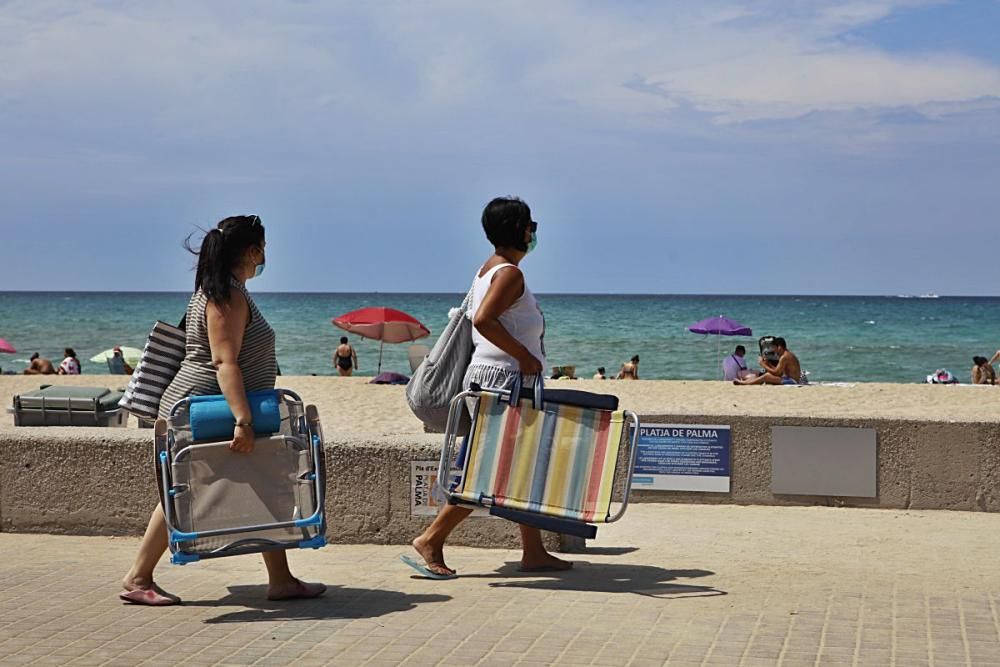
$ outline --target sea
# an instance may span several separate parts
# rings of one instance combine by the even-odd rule
[[[756,363],[758,336],[783,335],[813,382],[920,382],[937,369],[949,369],[963,382],[969,381],[973,355],[991,356],[1000,346],[1000,297],[753,296],[637,295],[586,295],[542,294],[537,296],[546,318],[545,344],[549,365],[574,365],[578,376],[591,377],[600,365],[613,375],[630,356],[639,354],[641,379],[710,380],[721,378],[721,361],[740,342],[748,348],[748,362]],[[87,361],[115,344],[141,348],[155,320],[178,323],[190,298],[187,293],[0,292],[0,335],[19,351],[0,355],[0,370],[21,371],[34,351],[59,363],[64,346],[74,348],[86,374],[107,374],[106,364]],[[461,304],[463,294],[369,293],[256,293],[253,298],[277,333],[277,356],[284,375],[335,375],[331,356],[343,332],[330,323],[334,317],[364,306],[388,306],[407,312],[425,324],[433,333],[420,343],[432,345],[447,323],[449,310]],[[691,334],[685,328],[698,320],[722,314],[752,328],[754,337],[722,337]],[[361,375],[375,375],[381,344],[349,335],[359,354]],[[382,370],[409,374],[408,344],[384,345]]]

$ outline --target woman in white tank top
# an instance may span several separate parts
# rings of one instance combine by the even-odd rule
[[[544,338],[545,323],[543,314],[527,285],[519,264],[536,245],[537,223],[533,222],[528,205],[516,198],[496,198],[487,205],[482,215],[482,226],[495,250],[476,275],[473,286],[473,297],[469,315],[473,322],[474,353],[465,378],[466,389],[474,382],[484,388],[508,389],[518,374],[523,375],[525,385],[530,386],[545,368]],[[443,550],[447,536],[472,512],[470,508],[457,505],[446,505],[429,528],[412,543],[422,558],[423,566],[413,560],[408,563],[424,575],[436,579],[453,578],[457,573],[445,564]],[[521,566],[522,571],[554,571],[570,569],[572,563],[555,558],[543,548],[540,530],[520,525],[523,547]]]

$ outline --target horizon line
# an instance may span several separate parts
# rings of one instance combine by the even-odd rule
[[[862,298],[866,297],[926,300],[933,300],[941,298],[998,298],[1000,295],[977,295],[943,294],[931,296],[875,293],[738,293],[707,292],[703,293],[684,292],[670,293],[644,292],[537,292],[537,294],[548,296],[612,296],[635,297],[645,296],[668,297],[795,297],[818,298]],[[463,292],[439,291],[314,291],[274,290],[276,291],[253,291],[252,294],[283,295],[389,295],[452,296]],[[131,294],[136,295],[159,294],[190,294],[190,291],[182,290],[0,290],[0,294]]]

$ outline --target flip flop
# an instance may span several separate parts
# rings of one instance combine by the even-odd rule
[[[179,597],[165,593],[155,585],[148,589],[124,590],[119,594],[119,598],[123,601],[130,604],[149,606],[170,606],[182,603]]]
[[[400,554],[400,560],[424,577],[433,580],[449,580],[458,578],[457,573],[451,574],[443,574],[433,571],[424,563],[420,562],[413,558],[404,554]]]

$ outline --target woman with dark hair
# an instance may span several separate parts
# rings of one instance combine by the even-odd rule
[[[335,351],[334,360],[334,364],[337,369],[340,376],[344,377],[348,377],[352,376],[355,370],[359,370],[356,351],[349,342],[348,338],[345,336],[340,338],[340,342]]]
[[[82,372],[82,368],[80,363],[73,348],[64,348],[64,358],[59,367],[57,372],[61,375],[80,375]]]
[[[545,319],[518,265],[537,244],[537,223],[532,220],[529,206],[517,198],[496,198],[487,205],[482,216],[482,226],[495,251],[481,267],[474,280],[469,316],[473,322],[474,353],[464,381],[466,389],[474,383],[488,389],[510,389],[519,374],[523,377],[525,386],[533,386],[545,367],[544,339]],[[447,537],[471,512],[471,508],[449,504],[444,507],[429,528],[412,542],[423,562],[403,556],[403,561],[425,576],[436,579],[453,579],[457,573],[445,564],[443,549]],[[522,548],[521,571],[558,571],[572,568],[572,563],[559,559],[546,552],[538,529],[520,525]]]
[[[176,376],[164,392],[159,409],[160,417],[166,417],[176,402],[193,395],[224,395],[236,421],[230,448],[235,454],[253,452],[255,438],[247,392],[274,389],[277,370],[274,332],[260,313],[246,289],[245,282],[262,274],[265,267],[265,230],[258,216],[227,217],[206,234],[198,251],[191,246],[189,237],[184,246],[198,257],[195,290],[186,312],[186,355]],[[153,570],[168,546],[168,536],[162,506],[158,505],[151,517],[133,566],[124,579],[121,599],[131,603],[158,606],[177,604],[181,599],[160,589],[153,581]],[[323,584],[304,583],[290,574],[285,551],[263,553],[269,581],[266,597],[272,600],[318,597],[326,590]]]
[[[973,356],[974,365],[972,369],[972,384],[979,384],[992,385],[996,384],[996,373],[992,366],[986,358],[981,356]]]

